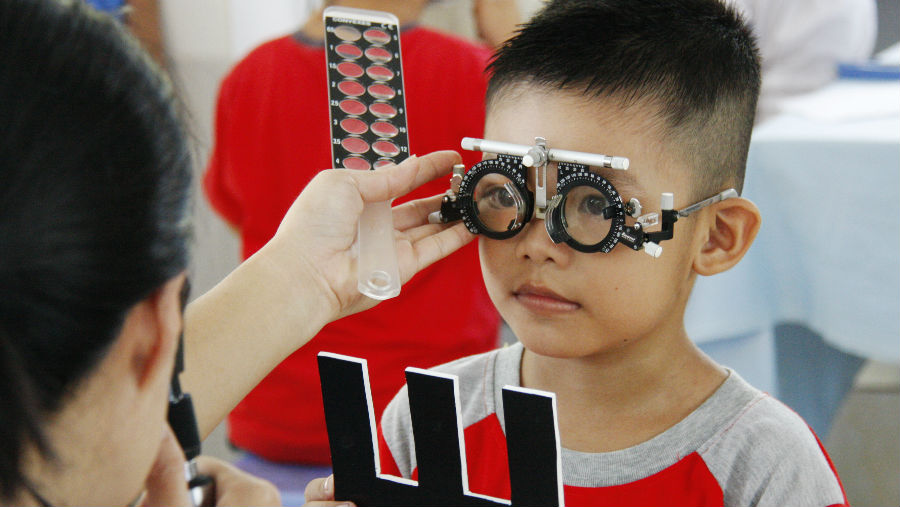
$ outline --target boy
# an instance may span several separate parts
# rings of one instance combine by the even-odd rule
[[[543,220],[535,217],[515,235],[503,240],[480,238],[481,266],[490,297],[521,342],[513,346],[453,362],[435,369],[459,376],[469,483],[472,492],[510,498],[500,390],[510,384],[554,392],[557,396],[566,505],[830,505],[847,503],[840,482],[816,436],[796,414],[701,353],[685,333],[683,315],[696,275],[713,275],[735,266],[750,246],[761,222],[757,208],[744,198],[732,198],[708,206],[677,222],[661,256],[655,259],[619,245],[608,253],[584,253],[550,239]],[[485,138],[528,146],[540,135],[551,148],[629,157],[628,171],[590,168],[611,182],[626,201],[636,196],[648,211],[660,209],[660,193],[673,192],[678,210],[730,188],[741,189],[760,78],[757,52],[750,32],[733,11],[714,0],[555,0],[498,51],[488,92]],[[416,463],[405,387],[388,406],[380,423],[379,440],[383,472],[415,478]],[[548,166],[547,200],[555,194],[556,164]]]

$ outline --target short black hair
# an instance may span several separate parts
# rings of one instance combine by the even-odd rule
[[[33,445],[46,456],[53,456],[43,430],[46,422],[95,367],[119,334],[128,310],[188,267],[191,156],[169,83],[134,41],[115,21],[88,8],[80,1],[38,0],[0,0],[0,315],[0,499],[11,499],[28,483],[21,470],[23,452]]]
[[[582,92],[591,97],[619,99],[624,106],[640,101],[654,106],[665,125],[663,135],[681,154],[693,171],[695,194],[708,194],[731,186],[741,190],[760,83],[760,63],[755,41],[750,29],[733,9],[716,0],[552,0],[498,50],[489,66],[491,76],[487,94],[488,109],[503,92],[519,84],[529,84],[547,88]]]

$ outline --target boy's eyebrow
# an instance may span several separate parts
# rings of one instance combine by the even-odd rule
[[[637,178],[628,170],[618,170],[606,168],[602,168],[591,166],[590,169],[609,181],[616,189],[621,194],[629,193],[630,194],[643,192],[642,186],[638,183]]]
[[[630,169],[622,170],[593,166],[589,166],[590,170],[600,175],[612,184],[620,194],[629,194],[629,197],[634,194],[639,194],[644,192],[643,187],[638,183],[636,178]],[[492,152],[483,152],[483,160],[497,159],[498,155]]]

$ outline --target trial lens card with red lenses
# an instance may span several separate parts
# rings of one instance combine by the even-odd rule
[[[409,150],[398,22],[396,17],[389,13],[330,6],[324,13],[333,161],[335,167],[364,170],[375,169],[387,164],[400,162],[409,156]]]

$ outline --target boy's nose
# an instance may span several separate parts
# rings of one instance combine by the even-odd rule
[[[574,251],[563,243],[557,244],[552,241],[546,230],[545,221],[542,219],[532,218],[518,235],[514,236],[511,240],[516,241],[516,255],[520,258],[529,260],[536,263],[552,262],[562,267],[566,266],[570,263]]]

